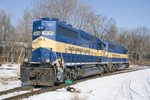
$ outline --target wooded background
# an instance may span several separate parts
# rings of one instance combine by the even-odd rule
[[[11,13],[6,13],[2,8],[0,11],[0,62],[3,63],[9,63],[7,62],[16,63],[17,61],[22,47],[31,47],[32,35],[32,25],[33,21],[41,18],[44,17],[58,18],[60,21],[64,21],[68,23],[68,24],[72,24],[75,28],[83,30],[96,36],[102,40],[107,40],[117,44],[123,46],[129,50],[129,55],[131,60],[134,61],[138,62],[142,62],[150,58],[150,27],[140,26],[134,29],[120,29],[116,27],[116,23],[115,19],[100,14],[96,14],[92,9],[92,7],[87,4],[86,3],[79,0],[34,0],[34,3],[32,2],[30,10],[28,7],[24,12],[24,14],[22,18],[18,19],[16,19],[16,23],[11,23],[14,18]]]

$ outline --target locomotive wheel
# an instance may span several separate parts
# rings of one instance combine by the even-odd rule
[[[110,71],[108,67],[109,66],[104,66],[104,71],[105,73],[109,73]]]
[[[71,69],[70,74],[70,78],[69,76],[70,80],[72,80],[72,81],[76,79],[76,73],[75,69]]]
[[[103,74],[104,72],[104,68],[103,67],[99,67],[100,71],[100,74]]]

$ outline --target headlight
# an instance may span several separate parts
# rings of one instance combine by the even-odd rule
[[[50,59],[46,59],[46,63],[50,63]]]
[[[36,36],[40,35],[40,31],[35,31],[34,30],[33,35]]]
[[[25,57],[24,62],[28,62],[28,59],[26,58]]]
[[[38,30],[44,30],[45,27],[43,26],[38,26]]]

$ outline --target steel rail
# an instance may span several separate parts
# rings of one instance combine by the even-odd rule
[[[18,87],[4,91],[2,91],[0,92],[0,96],[6,94],[20,91],[25,90],[29,90],[34,88],[34,86],[23,86],[25,87],[21,86],[23,87]]]

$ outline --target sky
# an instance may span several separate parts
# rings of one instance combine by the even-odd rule
[[[23,15],[23,11],[27,8],[25,7],[29,7],[28,6],[31,2],[32,1],[34,0],[0,0],[0,9],[4,9],[6,12],[10,12],[16,17],[20,17]]]
[[[105,15],[109,17],[113,17],[116,21],[116,25],[121,28],[129,28],[129,29],[138,27],[143,26],[149,27],[150,29],[150,0],[85,0],[87,3],[91,5],[94,11],[98,14],[100,14]]]
[[[141,26],[145,26],[150,28],[150,0],[84,0],[87,4],[91,5],[96,14],[100,14],[105,15],[110,18],[111,17],[113,17],[116,21],[116,26],[120,28],[129,28],[127,29],[136,28]],[[16,19],[22,17],[23,13],[23,12],[27,7],[31,7],[30,3],[35,0],[0,0],[0,9],[4,9],[7,12],[11,12]]]

